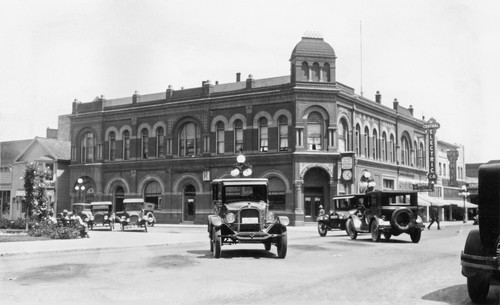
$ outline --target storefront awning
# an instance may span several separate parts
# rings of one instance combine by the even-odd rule
[[[431,206],[429,205],[438,206],[443,206],[447,205],[445,201],[441,199],[436,197],[432,197],[425,194],[419,193],[418,196],[418,204],[421,206]]]
[[[445,200],[447,203],[447,205],[457,205],[457,207],[462,208],[463,208],[464,203],[463,200]],[[478,208],[478,205],[476,204],[471,203],[466,201],[465,204],[466,208]]]

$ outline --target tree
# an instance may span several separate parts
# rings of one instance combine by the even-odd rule
[[[36,218],[40,220],[47,218],[48,214],[51,210],[49,199],[46,193],[46,189],[52,176],[51,170],[38,163],[30,163],[26,168],[24,172],[24,180],[25,198],[27,206],[27,218],[32,219]]]

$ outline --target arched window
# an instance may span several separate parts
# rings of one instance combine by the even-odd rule
[[[224,123],[220,121],[216,124],[216,140],[217,146],[216,150],[217,154],[224,154],[225,150],[225,132]]]
[[[234,143],[235,143],[234,147],[235,149],[235,153],[242,153],[243,151],[243,125],[241,120],[236,120],[234,123]]]
[[[164,136],[165,136],[163,127],[158,127],[156,131],[156,146],[157,157],[159,158],[163,158],[165,155],[165,140]]]
[[[116,135],[114,131],[110,132],[108,137],[109,145],[109,159],[110,161],[114,161],[116,157]]]
[[[367,158],[371,157],[370,156],[370,148],[369,137],[370,139],[369,133],[370,135],[369,128],[367,127],[365,127],[364,132],[363,142],[364,146],[364,156]]]
[[[323,118],[320,113],[316,112],[311,112],[308,117],[307,124],[307,138],[308,150],[322,150],[322,145],[323,123]]]
[[[195,123],[191,122],[185,124],[180,128],[179,135],[179,156],[186,157],[191,157],[197,155],[199,155],[200,151],[200,147],[199,142],[200,138],[198,129]]]
[[[349,142],[348,129],[347,124],[344,119],[341,119],[339,123],[338,129],[337,134],[338,132],[338,148],[339,152],[344,152],[349,150]]]
[[[122,138],[123,138],[123,159],[125,160],[129,160],[130,158],[130,133],[128,130],[124,130]]]
[[[384,131],[382,134],[381,152],[381,155],[382,161],[387,162],[387,135]]]
[[[279,151],[287,151],[288,149],[288,120],[286,116],[283,115],[279,117],[278,121],[279,127],[278,125],[279,133]]]
[[[268,150],[268,123],[266,118],[262,117],[263,118],[260,118],[258,122],[259,134],[259,151],[262,152],[267,152]]]
[[[361,152],[361,131],[360,126],[358,123],[356,126],[355,135],[356,153],[357,156],[360,156]]]
[[[151,203],[155,204],[154,210],[162,208],[161,207],[161,188],[160,184],[156,181],[150,181],[146,186],[144,192],[144,200]]]
[[[142,157],[143,159],[147,159],[148,157],[148,150],[149,136],[148,131],[145,127],[141,132],[141,147]]]
[[[395,163],[396,161],[395,156],[396,158],[396,151],[394,139],[394,135],[392,133],[390,136],[389,145],[389,149],[390,163]]]
[[[326,82],[330,82],[331,80],[330,75],[330,67],[329,63],[325,63],[323,67],[323,70],[322,81]]]
[[[377,131],[375,128],[373,131],[373,140],[372,138],[373,144],[372,153],[373,159],[378,160],[379,158],[379,153],[378,140],[378,136]]]
[[[320,80],[321,70],[319,64],[316,62],[314,62],[312,68],[312,81],[319,82]]]
[[[411,149],[411,165],[413,166],[417,166],[417,152],[416,150],[418,146],[416,141],[415,140]]]
[[[284,211],[286,207],[286,188],[284,182],[280,179],[276,177],[270,177],[269,180],[269,188],[268,192],[269,208],[271,210],[279,210]]]
[[[309,80],[309,66],[307,62],[303,62],[302,65],[303,80]]]
[[[94,160],[95,140],[92,132],[87,132],[82,136],[81,141],[81,162],[84,163],[92,163]]]
[[[410,163],[410,148],[408,140],[404,135],[401,139],[401,161],[403,165],[409,165]]]

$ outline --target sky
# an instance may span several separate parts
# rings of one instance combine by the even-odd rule
[[[440,125],[436,136],[442,141],[465,145],[465,162],[481,163],[500,158],[500,138],[493,133],[500,125],[500,102],[497,97],[497,87],[500,80],[500,2],[491,0],[478,2],[470,0],[429,0],[409,1],[393,0],[361,1],[315,0],[307,1],[285,0],[226,1],[94,0],[77,1],[71,0],[0,0],[0,141],[23,140],[46,135],[46,128],[57,128],[58,116],[71,113],[73,101],[89,102],[101,95],[108,99],[130,97],[136,90],[141,94],[164,92],[170,84],[174,89],[199,87],[204,80],[222,83],[234,82],[239,72],[244,80],[250,73],[256,79],[290,75],[290,53],[303,36],[313,33],[321,37],[334,48],[337,57],[336,64],[337,81],[355,89],[356,93],[374,100],[376,91],[382,93],[382,103],[390,108],[395,97],[403,107],[413,106],[415,117],[435,118]]]

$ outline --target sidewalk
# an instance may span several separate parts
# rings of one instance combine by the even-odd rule
[[[49,240],[18,242],[6,242],[0,243],[0,256],[6,256],[39,253],[71,251],[80,251],[104,249],[122,248],[177,244],[197,242],[206,242],[208,248],[208,235],[206,225],[168,225],[156,224],[153,228],[148,228],[149,232],[145,233],[143,230],[122,232],[117,230],[112,232],[105,230],[97,230],[89,231],[90,238],[85,238],[66,240]],[[316,226],[315,222],[307,225],[298,227],[292,226],[288,227],[289,232],[294,232],[303,234],[307,234],[311,233],[311,236],[317,236]],[[465,224],[461,221],[442,221],[439,226],[443,228],[457,226],[463,226],[472,227],[472,221]],[[437,225],[434,223],[430,230],[437,230]],[[429,223],[424,223],[427,227]]]

